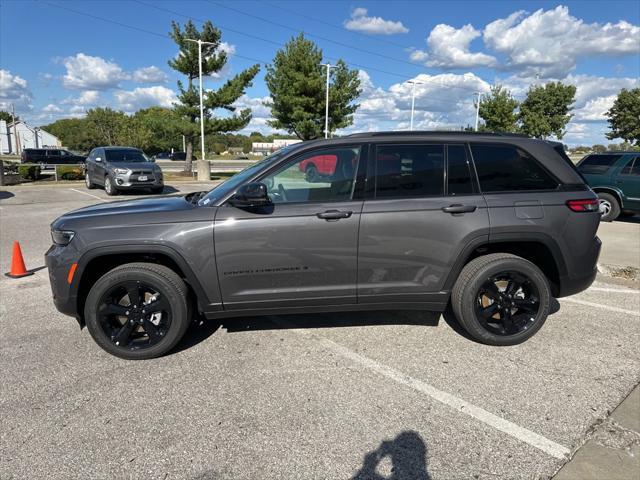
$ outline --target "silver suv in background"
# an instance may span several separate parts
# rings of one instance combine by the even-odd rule
[[[117,195],[121,190],[150,189],[152,193],[161,193],[164,188],[162,170],[139,149],[128,147],[117,147],[97,147],[92,150],[86,160],[85,181],[87,189],[92,189],[96,186],[103,186],[108,196]]]

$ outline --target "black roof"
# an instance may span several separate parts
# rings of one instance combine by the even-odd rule
[[[505,137],[530,138],[527,135],[515,133],[499,132],[487,132],[465,131],[450,131],[445,130],[443,131],[391,131],[365,132],[352,134],[345,136],[348,138],[373,137],[400,136],[404,137],[409,136],[449,136],[482,136]]]

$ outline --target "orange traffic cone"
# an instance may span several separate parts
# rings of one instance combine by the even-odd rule
[[[5,274],[7,276],[13,278],[19,278],[31,275],[35,272],[31,271],[27,271],[25,265],[22,254],[19,242],[14,241],[13,248],[12,262],[11,267],[11,271]]]

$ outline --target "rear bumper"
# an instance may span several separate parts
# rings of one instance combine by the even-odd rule
[[[585,267],[581,272],[559,277],[559,290],[557,296],[558,298],[573,295],[587,289],[593,282],[597,274],[597,263],[601,248],[601,240],[596,236],[587,258],[583,258]]]

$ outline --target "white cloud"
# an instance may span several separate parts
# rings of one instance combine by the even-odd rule
[[[424,63],[428,66],[448,69],[457,68],[471,68],[481,66],[497,66],[497,61],[495,57],[480,52],[474,53],[470,52],[470,43],[482,34],[469,23],[458,29],[446,24],[438,24],[431,31],[427,40],[429,51],[415,50],[411,51],[409,58],[413,61]]]
[[[62,78],[62,84],[67,88],[81,90],[104,90],[118,87],[120,81],[129,79],[130,77],[119,65],[99,57],[90,56],[83,53],[79,53],[74,56],[63,58],[62,62],[66,69],[66,73]]]
[[[131,91],[120,90],[113,93],[117,104],[117,108],[129,113],[132,113],[140,109],[147,108],[153,106],[158,106],[170,108],[176,100],[175,92],[167,87],[161,86],[155,86],[151,87],[137,88]]]
[[[221,51],[225,52],[227,56],[227,61],[221,70],[212,74],[208,77],[215,79],[220,79],[225,78],[231,74],[231,70],[230,61],[231,57],[236,53],[236,46],[232,44],[225,42],[221,42],[217,50],[218,52]]]
[[[85,90],[77,97],[68,97],[61,102],[62,104],[71,105],[82,106],[86,106],[95,105],[99,101],[100,93],[96,90]]]
[[[49,104],[44,107],[43,106],[42,112],[45,113],[51,114],[55,113],[59,113],[63,111],[61,108],[54,104]]]
[[[570,15],[568,7],[560,5],[554,9],[545,11],[541,9],[528,16],[524,11],[515,12],[506,18],[489,23],[485,28],[483,36],[485,45],[507,57],[507,67],[520,71],[522,75],[533,76],[537,73],[544,77],[563,78],[575,68],[578,58],[586,56],[634,54],[640,52],[640,28],[625,21],[604,24],[594,23],[588,24]]]
[[[28,86],[28,82],[19,76],[13,74],[8,70],[0,69],[0,109],[10,111],[12,103],[15,109],[19,112],[23,110],[32,110],[32,94]]]
[[[168,78],[166,74],[162,70],[155,66],[146,67],[140,68],[134,71],[132,75],[132,79],[136,82],[141,83],[151,83],[166,82]]]
[[[402,33],[406,33],[410,30],[404,26],[401,21],[396,21],[386,20],[380,17],[371,17],[367,15],[368,12],[366,8],[360,8],[362,7],[353,9],[350,20],[345,20],[344,25],[346,29],[363,33],[375,35],[389,35]]]

